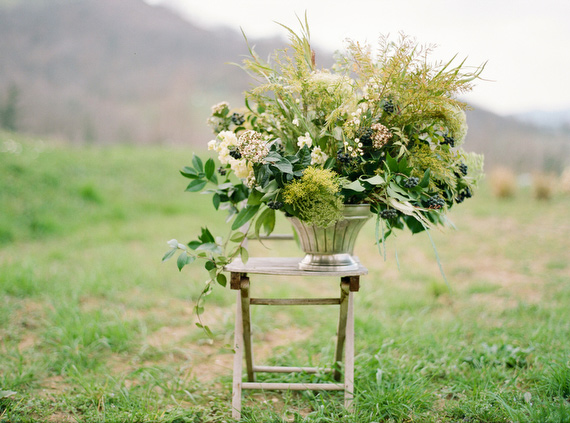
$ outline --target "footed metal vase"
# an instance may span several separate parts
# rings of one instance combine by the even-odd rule
[[[354,259],[353,254],[356,239],[363,226],[372,216],[369,205],[365,204],[344,205],[344,218],[336,223],[325,228],[307,224],[295,217],[288,218],[297,232],[302,249],[306,255],[299,264],[300,270],[317,271],[351,271],[359,268],[359,263]]]

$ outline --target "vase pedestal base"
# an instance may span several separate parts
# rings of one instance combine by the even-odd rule
[[[334,254],[315,254],[307,253],[303,259],[299,264],[299,269],[307,271],[350,271],[358,269],[360,265],[358,261],[351,255],[346,253]]]

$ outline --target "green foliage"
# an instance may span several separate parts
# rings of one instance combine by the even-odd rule
[[[302,220],[314,225],[321,227],[326,227],[342,219],[343,204],[342,199],[339,195],[340,187],[337,176],[332,171],[314,167],[309,167],[305,171],[302,177],[298,180],[286,185],[283,191],[283,196],[285,203],[292,206],[297,216]]]

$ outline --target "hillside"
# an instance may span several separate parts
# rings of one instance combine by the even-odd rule
[[[202,128],[211,103],[223,98],[229,81],[238,88],[237,94],[247,86],[247,76],[238,67],[227,65],[228,60],[238,62],[247,49],[240,35],[228,31],[208,32],[195,27],[164,8],[152,7],[139,0],[81,0],[44,3],[22,2],[17,6],[0,9],[0,100],[12,85],[19,91],[17,129],[40,134],[58,135],[76,141],[132,141],[145,143],[171,140],[181,142],[196,138],[196,128]]]
[[[242,35],[229,30],[208,31],[197,27],[165,8],[151,6],[140,0],[5,0],[0,3],[0,111],[12,107],[8,128],[32,134],[54,136],[77,142],[112,143],[118,142],[143,143],[169,143],[203,145],[212,136],[205,122],[212,104],[225,100],[236,106],[242,106],[241,94],[248,86],[249,78],[242,70],[227,63],[238,62],[247,51]],[[469,113],[470,132],[468,136],[469,149],[486,154],[488,167],[502,163],[523,170],[542,168],[559,170],[570,162],[570,135],[567,129],[547,130],[477,109]],[[263,55],[284,43],[278,39],[251,41]],[[318,53],[319,58],[330,56]]]

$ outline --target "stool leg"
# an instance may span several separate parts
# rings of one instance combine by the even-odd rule
[[[346,326],[346,340],[345,363],[344,386],[345,384],[345,399],[344,401],[346,410],[351,408],[354,394],[354,313],[353,292],[349,292],[348,297],[347,323]]]
[[[242,277],[240,284],[241,301],[242,317],[243,339],[244,350],[248,382],[255,382],[255,375],[253,369],[253,357],[251,333],[250,297],[249,292],[250,283],[248,277]]]
[[[233,383],[232,386],[232,418],[239,420],[241,417],[242,389],[242,377],[243,355],[243,329],[242,314],[241,291],[237,292],[235,323],[234,344],[235,351],[234,356]]]
[[[343,353],[346,336],[347,324],[347,316],[349,300],[349,283],[343,281],[341,284],[339,319],[337,334],[337,340],[335,356],[335,362],[334,379],[339,382],[341,378],[341,373],[339,367],[343,360]]]

